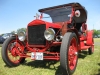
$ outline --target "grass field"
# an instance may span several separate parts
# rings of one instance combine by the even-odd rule
[[[1,52],[0,55],[0,75],[62,75],[62,73],[61,69],[59,65],[60,63],[56,61],[33,61],[29,59],[31,58],[26,59],[26,62],[23,64],[17,67],[10,68],[6,66],[1,57]],[[100,39],[94,39],[95,41],[95,50],[94,54],[90,55],[87,55],[89,54],[85,51],[82,52],[84,53],[79,54],[79,58],[76,70],[74,74],[72,75],[100,75]],[[1,51],[1,47],[0,49]]]

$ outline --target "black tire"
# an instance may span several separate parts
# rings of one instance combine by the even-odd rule
[[[94,41],[92,37],[92,46],[89,48],[88,49],[89,56],[90,55],[94,53]]]
[[[9,57],[8,52],[9,51],[10,54],[11,52],[10,51],[11,46],[10,48],[9,46],[12,40],[13,41],[17,39],[15,37],[11,37],[7,39],[6,39],[2,46],[2,48],[1,52],[2,58],[6,65],[10,67],[14,67],[19,65],[19,64],[24,62],[25,60],[25,58],[19,57],[19,58],[18,62],[15,63],[11,61]],[[15,57],[16,57],[16,56],[15,55]],[[9,50],[8,50],[8,49],[9,49]]]
[[[78,49],[77,51],[78,48],[78,43],[76,34],[71,32],[67,32],[64,36],[64,38],[63,38],[60,50],[60,64],[63,70],[64,75],[72,75],[74,72],[76,68],[78,59]],[[76,48],[72,48],[75,49],[77,52],[77,56],[76,54],[75,59],[72,60],[75,60],[76,59],[75,65],[74,66],[72,70],[70,69],[69,64],[70,63],[71,65],[71,60],[69,63],[69,57],[71,56],[68,55],[71,50],[69,50],[69,49],[71,45],[71,41],[72,39],[76,40],[76,44],[73,45],[76,45]],[[74,50],[73,49],[73,51],[74,51]]]

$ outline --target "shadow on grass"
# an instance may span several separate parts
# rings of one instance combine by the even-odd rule
[[[45,68],[53,70],[56,70],[56,67],[53,65],[55,64],[59,61],[54,61],[50,60],[52,61],[48,60],[38,61],[40,60],[37,61],[31,61],[27,63],[21,64],[23,65],[30,66],[34,68]],[[53,68],[49,67],[52,66],[53,66]]]
[[[43,68],[53,70],[57,71],[55,73],[55,75],[63,75],[63,73],[61,72],[63,72],[60,66],[60,63],[59,66],[55,66],[56,63],[60,61],[45,60],[43,61],[32,61],[27,63],[27,62],[21,65],[31,66],[33,68]],[[52,67],[51,68],[51,66],[52,66]]]
[[[62,70],[61,66],[58,66],[56,71],[55,74],[56,75],[64,75]]]
[[[100,75],[100,69],[98,69],[98,74],[95,75]],[[100,63],[97,64],[100,66]]]
[[[81,53],[80,51],[78,58],[82,58],[83,59],[88,55],[88,51],[82,51]]]

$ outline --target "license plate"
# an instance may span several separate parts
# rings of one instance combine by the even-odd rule
[[[43,53],[39,52],[32,52],[31,55],[31,59],[38,60],[43,60]]]

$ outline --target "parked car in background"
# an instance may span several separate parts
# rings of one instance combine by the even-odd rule
[[[98,38],[100,38],[100,35],[98,35]]]
[[[2,36],[1,34],[0,39],[0,44],[2,44],[5,40]]]
[[[100,35],[94,35],[93,38],[100,38]]]
[[[2,36],[5,40],[6,39],[12,36],[12,33],[6,33]]]
[[[93,38],[98,38],[98,36],[96,35],[94,35]]]
[[[1,44],[8,38],[14,35],[11,33],[6,33],[0,36],[0,44]]]

